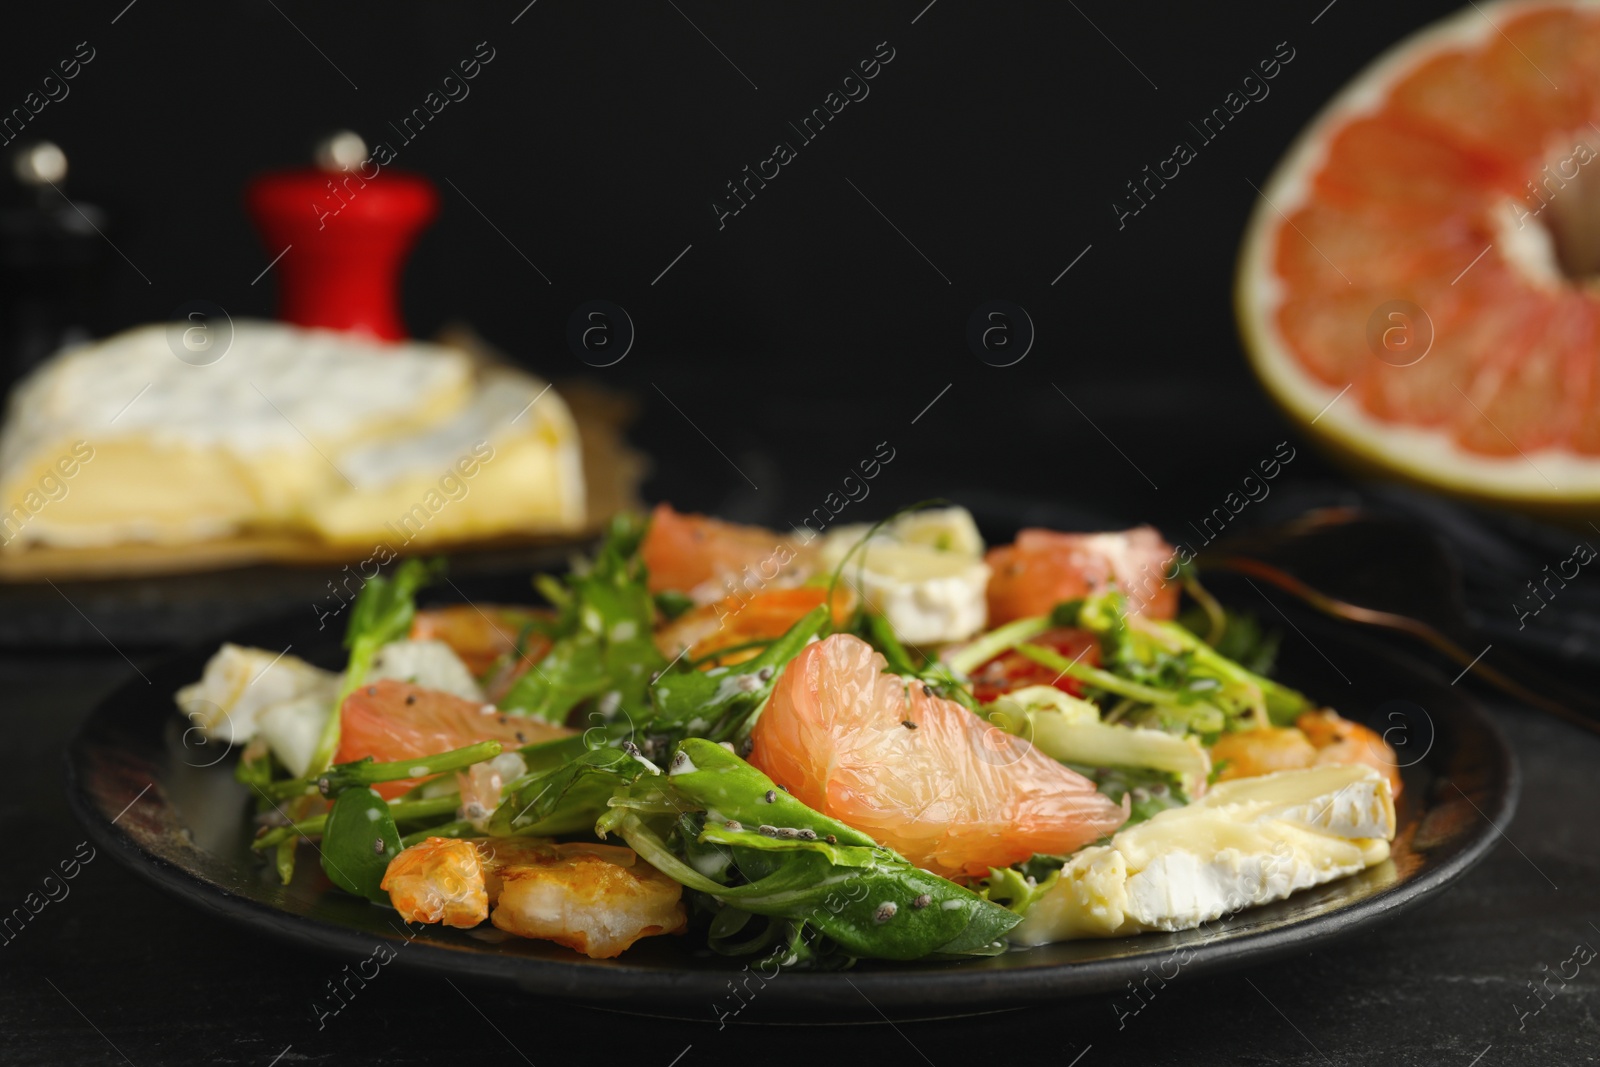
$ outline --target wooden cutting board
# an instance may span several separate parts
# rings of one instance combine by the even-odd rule
[[[35,546],[21,552],[0,554],[0,584],[132,577],[212,571],[268,563],[295,565],[339,564],[361,560],[371,546],[332,545],[310,536],[266,533],[254,533],[181,545],[132,544],[89,548]],[[555,534],[537,529],[465,541],[432,541],[416,548],[420,555],[454,554],[466,550],[496,550],[582,543],[594,537],[618,511],[639,507],[638,487],[646,472],[646,458],[627,444],[624,430],[635,412],[633,400],[590,383],[570,382],[556,386],[578,424],[588,503],[588,527],[580,532]]]

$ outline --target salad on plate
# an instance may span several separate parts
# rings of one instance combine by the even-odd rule
[[[440,564],[411,559],[364,583],[349,608],[344,671],[328,671],[280,651],[224,644],[176,703],[205,735],[242,748],[235,772],[257,799],[253,846],[287,884],[297,863],[317,862],[334,890],[395,909],[404,920],[552,941],[595,959],[615,957],[643,939],[679,935],[719,953],[784,968],[835,969],[863,960],[961,959],[1069,939],[1186,929],[1386,861],[1401,784],[1394,752],[1378,734],[1268,677],[1276,642],[1249,617],[1225,611],[1153,528],[1090,534],[1024,529],[1013,544],[986,548],[971,515],[959,506],[910,509],[872,526],[780,533],[659,507],[649,517],[619,516],[591,557],[533,581],[546,606],[416,605]]]

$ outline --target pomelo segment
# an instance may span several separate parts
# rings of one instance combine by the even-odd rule
[[[987,593],[989,623],[992,627],[1023,617],[1047,614],[1058,604],[1116,587],[1127,596],[1130,611],[1168,620],[1176,616],[1180,587],[1166,578],[1177,574],[1176,552],[1153,527],[1143,526],[1120,532],[1096,533],[1066,533],[1036,528],[1022,529],[1013,544],[990,549],[985,558],[991,570]]]
[[[796,585],[810,573],[816,550],[800,544],[796,539],[760,527],[737,524],[695,514],[679,513],[663,502],[655,508],[639,551],[648,571],[650,592],[675,591],[691,595],[700,604],[712,603],[730,595],[753,593],[770,585]]]
[[[360,686],[347,697],[341,709],[340,744],[334,762],[343,763],[370,757],[381,763],[417,758],[419,770],[426,770],[426,757],[487,740],[502,740],[508,749],[570,735],[574,731],[531,718],[499,712],[495,707],[400,681],[384,679]],[[392,798],[401,795],[428,775],[420,773],[416,778],[384,783],[372,787],[383,797]]]
[[[1600,498],[1600,3],[1480,3],[1399,43],[1349,84],[1308,128],[1262,188],[1242,248],[1235,296],[1241,329],[1253,366],[1270,393],[1309,434],[1361,465],[1470,496],[1534,507],[1592,509]],[[1386,308],[1408,304],[1395,319]]]
[[[1004,867],[1037,853],[1066,854],[1117,829],[1128,813],[1098,792],[1092,783],[1016,737],[988,724],[959,704],[933,695],[922,683],[886,673],[884,657],[854,635],[838,634],[806,647],[786,668],[753,730],[750,761],[807,805],[870,835],[918,866],[946,877],[984,876],[990,867]]]

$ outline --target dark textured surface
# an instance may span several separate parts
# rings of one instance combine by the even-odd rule
[[[1535,1006],[1527,984],[1559,971],[1579,941],[1599,948],[1600,822],[1593,817],[1600,740],[1539,715],[1493,705],[1525,768],[1522,802],[1505,842],[1457,886],[1394,923],[1325,951],[1231,975],[1177,979],[1133,1016],[1131,998],[1098,998],[957,1021],[821,1029],[718,1027],[707,1005],[707,1024],[623,1016],[508,991],[384,971],[319,1030],[312,1005],[351,960],[296,951],[188,909],[100,855],[0,953],[0,1060],[8,1064],[245,1064],[344,1063],[565,1062],[572,1042],[644,1067],[725,1062],[745,1054],[764,1064],[814,1064],[820,1059],[951,1065],[1028,1052],[1064,1066],[1091,1045],[1078,1064],[1473,1064],[1574,1064],[1600,1061],[1600,959],[1584,967],[1536,1016],[1518,1017]],[[2,824],[7,855],[0,878],[5,908],[16,907],[85,837],[64,807],[60,751],[83,713],[132,671],[119,658],[41,657],[0,661],[10,735]],[[772,1019],[756,996],[740,1019]]]

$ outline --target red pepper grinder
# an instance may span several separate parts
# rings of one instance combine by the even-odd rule
[[[360,136],[345,130],[323,141],[316,150],[316,168],[273,172],[256,177],[247,188],[247,206],[279,273],[279,318],[296,325],[354,331],[390,341],[408,337],[399,309],[399,279],[404,262],[420,231],[436,217],[439,197],[433,184],[423,176],[393,170],[371,156]]]

